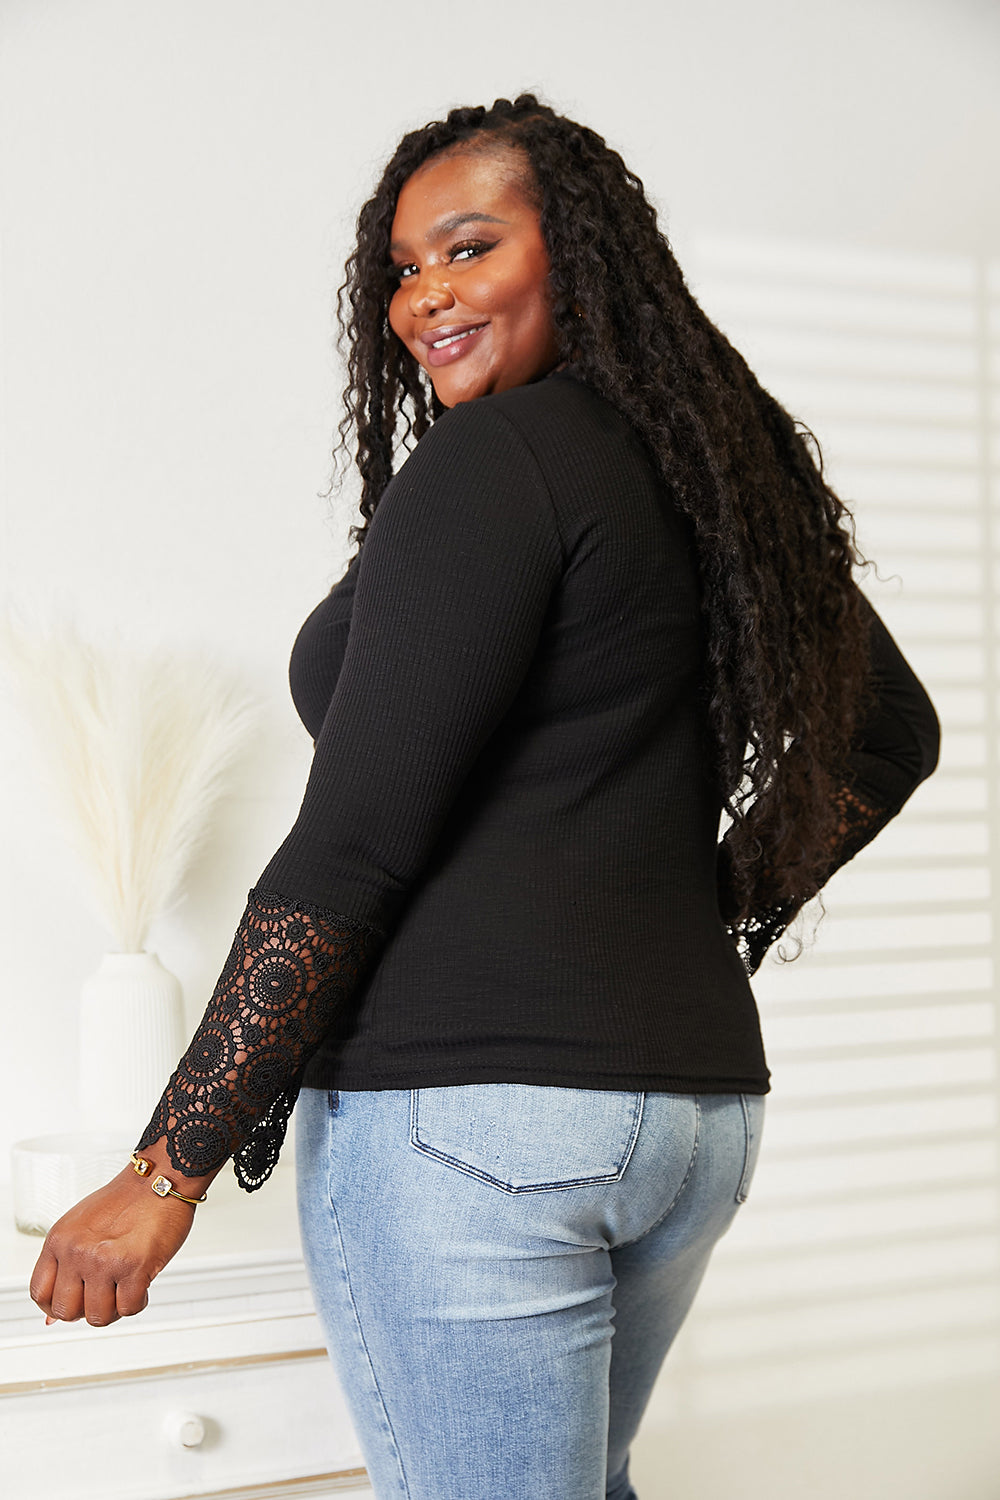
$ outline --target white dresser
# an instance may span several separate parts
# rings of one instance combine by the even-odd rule
[[[99,1331],[82,1324],[48,1326],[27,1295],[27,1282],[42,1241],[16,1232],[8,1199],[0,1197],[0,1487],[4,1500],[222,1500],[269,1500],[288,1497],[373,1500],[359,1449],[314,1315],[298,1242],[291,1168],[283,1164],[258,1194],[241,1194],[228,1169],[217,1179],[183,1249],[151,1287],[149,1306],[142,1314]]]

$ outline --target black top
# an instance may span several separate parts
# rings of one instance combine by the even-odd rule
[[[292,693],[317,748],[301,811],[290,833],[259,879],[229,964],[206,1020],[217,1042],[227,1024],[263,1074],[278,1078],[277,1051],[286,1054],[282,1114],[302,1074],[310,1086],[373,1089],[507,1081],[596,1088],[766,1092],[769,1080],[746,968],[720,913],[716,879],[720,799],[713,778],[704,696],[705,643],[692,538],[636,434],[610,405],[569,373],[459,406],[436,421],[380,499],[358,558],[302,628],[291,662]],[[893,814],[936,761],[937,723],[928,699],[879,621],[872,633],[878,694],[846,778],[863,813],[840,854],[847,858]],[[188,1144],[240,1146],[254,1126],[253,1111],[227,1120],[216,1069],[217,1107],[201,1107],[192,1126],[190,1048],[186,1089],[173,1080],[150,1129],[187,1117]],[[271,994],[285,1023],[264,1026],[247,993]],[[294,1033],[321,992],[329,1012],[302,1043]],[[203,1171],[201,1147],[180,1150],[175,1165]],[[251,1179],[265,1163],[243,1148]],[[261,1030],[257,1046],[247,1047],[246,1028]]]

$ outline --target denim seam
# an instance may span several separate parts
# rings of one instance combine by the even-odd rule
[[[411,1090],[410,1111],[410,1145],[418,1152],[511,1195],[520,1195],[525,1193],[559,1191],[620,1181],[624,1175],[634,1151],[642,1121],[645,1092],[637,1090],[630,1135],[620,1165],[615,1172],[581,1178],[518,1186],[505,1183],[488,1173],[425,1143],[417,1139],[418,1119],[417,1107],[418,1087]]]
[[[690,1159],[684,1176],[671,1201],[662,1214],[639,1235],[630,1240],[623,1241],[614,1245],[616,1251],[637,1243],[663,1224],[676,1207],[692,1175],[699,1150],[701,1117],[700,1100],[694,1095],[694,1104],[696,1116],[694,1138]]]
[[[327,1195],[338,1247],[340,1261],[355,1325],[380,1408],[390,1436],[392,1448],[402,1487],[401,1494],[409,1499],[411,1492],[403,1467],[399,1445],[387,1407],[376,1374],[365,1336],[360,1315],[354,1295],[349,1266],[342,1233],[330,1183],[329,1161],[332,1153],[331,1134],[331,1118],[328,1111],[327,1124]]]
[[[736,1201],[742,1205],[747,1199],[749,1191],[750,1164],[752,1159],[752,1129],[746,1097],[742,1092],[740,1098],[744,1122],[745,1134],[745,1146],[744,1165],[736,1195]]]

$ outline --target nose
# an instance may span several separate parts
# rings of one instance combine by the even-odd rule
[[[409,280],[409,303],[411,315],[415,317],[428,317],[437,312],[454,306],[455,300],[448,283],[445,267],[429,265]]]

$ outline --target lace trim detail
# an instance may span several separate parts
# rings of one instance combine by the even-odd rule
[[[895,809],[877,805],[864,799],[853,789],[844,785],[836,797],[839,824],[831,850],[831,860],[816,888],[799,897],[780,900],[752,911],[741,920],[729,920],[726,924],[749,976],[756,974],[769,948],[785,931],[800,911],[837,869],[847,862],[877,835],[894,814]],[[724,841],[720,869],[720,906],[725,916],[731,895],[727,883],[729,864]]]
[[[730,925],[729,929],[748,975],[752,977],[758,970],[768,950],[787,928],[804,905],[803,901],[788,901],[774,906],[763,912],[749,915],[742,922]]]
[[[836,802],[840,820],[838,830],[838,842],[834,851],[834,861],[826,878],[863,848],[881,829],[893,814],[893,810],[863,800],[854,790],[846,786],[839,791]]]
[[[260,1188],[276,1164],[306,1064],[341,1005],[356,992],[382,940],[382,934],[347,917],[268,892],[253,889],[224,968],[201,1023],[166,1088],[138,1144],[139,1151],[164,1136],[171,1164],[183,1174],[194,1177],[215,1169],[232,1155],[237,1180],[247,1192]]]

